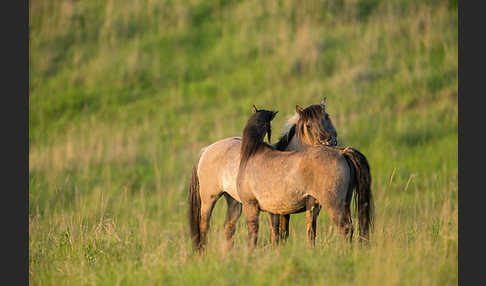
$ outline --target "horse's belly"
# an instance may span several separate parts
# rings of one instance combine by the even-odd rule
[[[276,214],[290,214],[295,213],[305,208],[306,200],[306,195],[302,193],[297,193],[276,195],[273,191],[267,195],[264,195],[257,198],[260,208],[265,211]]]

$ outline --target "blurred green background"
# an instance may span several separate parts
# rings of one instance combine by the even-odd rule
[[[32,0],[29,7],[30,32],[29,161],[29,275],[31,285],[141,285],[222,284],[289,285],[314,283],[336,285],[457,285],[457,152],[458,30],[457,1],[375,0],[301,1],[197,1],[120,0],[116,1]],[[243,217],[239,220],[235,249],[229,253],[222,249],[225,204],[219,201],[213,214],[210,245],[206,257],[192,257],[186,221],[186,193],[192,166],[201,148],[221,138],[241,135],[252,105],[281,111],[273,122],[274,135],[283,132],[285,122],[295,111],[296,104],[303,107],[320,102],[325,95],[327,99],[327,109],[338,132],[339,146],[354,146],[366,155],[371,167],[376,208],[377,225],[373,241],[368,248],[342,246],[325,213],[321,211],[316,249],[307,248],[305,242],[305,215],[292,215],[290,241],[278,249],[269,247],[267,220],[262,215],[259,248],[253,256],[246,250],[247,234]]]

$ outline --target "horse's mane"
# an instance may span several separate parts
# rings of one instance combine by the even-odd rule
[[[296,125],[298,121],[300,118],[299,114],[297,113],[295,114],[288,119],[287,121],[286,128],[287,126]]]
[[[271,146],[263,142],[266,130],[261,126],[262,122],[258,120],[258,113],[256,113],[251,116],[246,125],[243,131],[241,150],[240,170],[242,165],[245,165],[249,158],[257,152],[263,145]]]
[[[273,147],[277,150],[282,151],[283,151],[287,148],[295,134],[295,130],[296,126],[294,123],[293,125],[289,126],[283,134],[276,143],[270,145]]]
[[[286,124],[284,128],[284,132],[279,138],[277,142],[270,145],[275,149],[280,151],[284,151],[290,143],[295,134],[295,131],[296,125],[299,119],[299,114],[296,113],[291,117],[288,119]]]

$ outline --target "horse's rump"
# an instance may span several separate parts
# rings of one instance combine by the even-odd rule
[[[222,192],[226,192],[238,201],[240,201],[237,193],[235,184],[239,166],[241,138],[237,137],[233,137],[220,140],[206,147],[200,158],[198,166],[198,173],[201,187],[205,191],[200,195],[205,196],[213,196]]]

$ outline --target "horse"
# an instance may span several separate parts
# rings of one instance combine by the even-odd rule
[[[320,208],[323,207],[346,241],[352,242],[353,230],[350,208],[353,193],[355,200],[355,205],[359,221],[359,234],[361,241],[368,241],[370,228],[373,226],[374,210],[373,196],[371,190],[371,176],[369,164],[365,156],[360,152],[352,147],[340,148],[322,145],[316,146],[308,146],[300,150],[292,151],[279,151],[263,141],[265,135],[271,132],[271,121],[276,115],[275,111],[259,110],[253,105],[253,114],[249,119],[244,129],[240,152],[241,156],[237,180],[237,194],[243,205],[243,209],[247,225],[250,249],[254,249],[257,243],[260,211],[265,211],[271,214],[286,215],[296,213],[305,209],[307,213],[307,240],[311,246],[315,246],[316,223]],[[279,223],[278,219],[272,219],[271,229],[275,236],[278,232]]]
[[[198,157],[192,168],[192,174],[188,194],[188,207],[190,231],[193,247],[196,251],[203,249],[207,241],[207,236],[209,229],[209,223],[214,205],[220,197],[224,196],[227,203],[227,210],[225,222],[225,234],[228,248],[233,244],[232,238],[236,229],[236,223],[241,215],[242,205],[236,190],[236,180],[240,159],[241,137],[233,137],[220,140],[201,149]],[[325,97],[320,104],[316,104],[303,109],[297,105],[296,114],[289,119],[286,125],[285,132],[273,146],[278,150],[297,150],[309,145],[326,144],[337,145],[337,133],[331,120],[325,109],[326,101]],[[280,236],[285,240],[288,236],[288,227],[290,215],[280,216],[275,214],[272,219],[281,221],[279,231]],[[271,232],[271,241],[278,239]],[[268,131],[269,143],[271,135]]]

